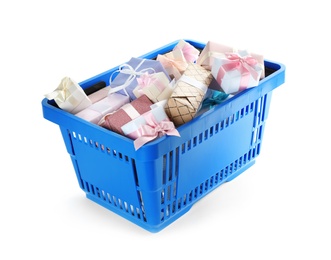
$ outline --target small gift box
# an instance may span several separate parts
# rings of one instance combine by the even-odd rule
[[[137,98],[133,93],[133,91],[136,87],[138,85],[137,78],[142,75],[146,73],[151,74],[159,72],[164,72],[170,81],[171,80],[167,72],[163,66],[160,61],[149,59],[136,58],[132,57],[126,64],[122,64],[110,77],[110,87],[109,94],[116,92],[120,94],[129,96],[131,101]],[[117,74],[115,78],[113,80],[113,75]]]
[[[227,53],[224,58],[219,57],[215,57],[214,60],[211,71],[213,76],[221,87],[224,92],[228,94],[235,94],[239,92],[248,88],[254,87],[258,85],[263,71],[264,66],[260,63],[252,56],[246,51],[241,51],[237,53]]]
[[[237,51],[232,47],[228,46],[211,41],[208,41],[204,48],[202,50],[198,58],[196,63],[209,70],[211,70],[214,60],[215,57],[224,57],[225,53],[227,53]]]
[[[154,103],[158,102],[162,100],[167,99],[171,96],[173,90],[172,86],[169,81],[169,77],[163,72],[159,72],[154,74],[150,74],[146,73],[137,78],[138,84],[138,86],[133,90],[133,94],[137,97],[139,97],[144,94]]]
[[[170,119],[177,127],[191,120],[199,109],[204,98],[204,96],[213,77],[210,71],[195,63],[190,63],[184,73],[176,83],[173,92],[171,96],[168,100],[164,107],[165,111]]]
[[[236,48],[218,43],[213,41],[208,41],[207,43],[201,52],[198,58],[196,63],[200,65],[209,70],[211,70],[214,63],[214,59],[217,58],[225,58],[226,54],[233,53],[237,53],[241,51]],[[264,78],[265,74],[264,69],[264,59],[263,55],[251,52],[250,55],[255,58],[258,62],[260,64],[262,64],[263,69],[261,74],[261,78]]]
[[[122,95],[117,93],[113,93],[113,94],[108,95],[104,98],[96,102],[90,106],[79,112],[75,115],[90,122],[96,124],[100,121],[102,117],[109,113],[113,112],[117,110],[121,107],[126,104],[130,101],[128,96]]]
[[[102,117],[98,124],[99,125],[112,131],[118,133],[122,135],[124,135],[124,134],[121,128],[123,125],[138,117],[142,114],[150,110],[151,110],[151,105],[153,104],[146,95],[143,95],[138,98],[126,104],[114,112],[113,113],[109,113]]]
[[[182,51],[184,57],[187,62],[195,62],[198,58],[200,53],[201,52],[192,45],[184,40],[180,40],[176,46],[175,45],[174,50],[181,50],[181,53]]]
[[[165,135],[174,136],[180,136],[179,132],[176,129],[174,123],[170,121],[164,110],[162,106],[156,106],[156,107],[136,118],[121,127],[124,134],[128,137],[134,140],[134,146],[136,151],[142,146],[147,143],[157,138]]]
[[[156,60],[161,62],[161,63],[167,72],[167,73],[170,77],[172,79],[178,80],[187,68],[188,64],[183,53],[180,49],[176,49],[172,51],[165,54],[158,54]]]
[[[54,100],[57,105],[62,109],[73,114],[75,114],[84,109],[90,106],[92,103],[91,101],[85,93],[81,86],[69,77],[64,77],[58,87],[54,91],[50,93],[45,95],[46,98],[50,100]]]

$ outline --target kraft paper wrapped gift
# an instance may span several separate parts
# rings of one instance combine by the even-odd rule
[[[90,122],[96,124],[100,121],[102,117],[109,113],[116,111],[124,105],[130,102],[129,97],[127,96],[116,93],[115,93],[108,95],[104,98],[96,102],[90,106],[75,115]]]
[[[145,73],[152,74],[159,72],[164,72],[167,76],[170,81],[170,77],[160,61],[149,59],[145,59],[132,57],[127,63],[120,65],[118,69],[110,76],[110,84],[109,82],[110,87],[109,94],[114,93],[118,93],[124,95],[130,96],[130,101],[131,101],[137,98],[133,93],[134,88],[138,85],[137,78]]]
[[[188,64],[183,53],[180,49],[176,49],[174,50],[164,54],[158,54],[156,60],[160,62],[161,62],[167,73],[170,77],[172,79],[178,80],[187,68]]]
[[[82,88],[79,84],[69,77],[64,77],[61,81],[58,87],[52,92],[45,95],[46,98],[50,100],[54,100],[57,105],[62,109],[73,114],[75,114],[88,107],[92,104],[91,100],[87,96]]]
[[[127,123],[143,114],[150,110],[153,104],[146,95],[143,95],[138,98],[126,104],[114,112],[109,113],[102,117],[98,124],[99,125],[112,131],[120,134],[124,135],[123,131],[122,131],[121,127]]]
[[[145,144],[157,138],[165,135],[172,136],[180,136],[180,135],[175,126],[173,122],[169,119],[164,110],[162,106],[156,106],[156,107],[136,118],[121,127],[124,134],[128,137],[134,140],[134,146],[136,151]]]
[[[214,59],[217,58],[224,58],[226,54],[233,53],[237,53],[240,51],[239,49],[212,41],[208,41],[207,43],[201,52],[198,58],[196,63],[200,65],[209,70],[211,70],[214,63]],[[264,59],[263,55],[251,52],[250,55],[255,58],[258,62],[258,63],[263,65],[263,69],[261,75],[261,79],[265,77],[264,64]]]
[[[156,103],[165,99],[168,99],[171,95],[173,91],[173,87],[167,75],[163,72],[159,72],[154,74],[150,74],[146,73],[137,78],[138,83],[137,87],[133,90],[133,94],[137,97],[139,97],[144,94],[154,103]]]
[[[229,53],[224,56],[226,57],[215,57],[213,63],[211,72],[213,76],[226,94],[235,94],[240,92],[248,88],[254,87],[258,85],[264,68],[263,64],[262,64],[252,56],[246,51],[240,51],[236,53]]]
[[[164,107],[166,113],[171,121],[173,121],[176,126],[179,126],[193,119],[200,107],[212,78],[212,73],[201,66],[195,63],[189,63],[189,64],[186,70],[179,80],[177,81],[173,92],[171,96]]]
[[[187,62],[194,62],[198,59],[200,52],[200,51],[188,42],[184,40],[181,39],[174,48],[173,50],[181,50],[186,61]]]

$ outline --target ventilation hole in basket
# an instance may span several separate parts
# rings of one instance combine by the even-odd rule
[[[160,217],[161,221],[165,220],[164,219],[164,210],[162,207]]]
[[[173,184],[173,197],[176,198],[177,194],[177,185],[175,181]]]
[[[198,187],[197,186],[194,190],[194,198],[197,198],[199,191]]]
[[[113,156],[115,156],[116,158],[117,154],[116,150],[112,150]]]
[[[128,204],[125,200],[123,204],[124,204],[124,209],[127,213],[128,211]]]
[[[188,140],[187,143],[187,150],[189,151],[191,148],[191,140]]]
[[[171,188],[170,184],[167,188],[167,200],[169,201],[171,198]]]
[[[98,148],[99,146],[98,142],[95,142],[95,147]]]
[[[115,196],[112,196],[112,200],[114,205],[117,206],[117,201]]]
[[[72,134],[73,137],[76,138],[76,132],[73,131]]]
[[[197,139],[196,135],[193,139],[193,146],[194,148],[197,144]]]
[[[139,187],[139,183],[137,171],[136,166],[135,160],[133,158],[131,161],[134,177],[134,179],[137,187]]]
[[[212,137],[214,133],[214,127],[210,127],[209,132],[209,136]]]
[[[169,174],[168,181],[171,181],[173,176],[173,153],[171,150],[169,153]]]
[[[180,209],[181,209],[181,198],[178,199],[177,208]]]
[[[111,197],[111,196],[108,192],[107,194],[107,198],[109,203],[112,204]]]
[[[130,205],[130,212],[133,217],[134,215],[135,211],[134,213],[134,209],[133,205]]]
[[[190,191],[189,195],[188,196],[188,201],[191,202],[192,200],[193,195],[193,191]]]
[[[216,173],[215,176],[214,181],[216,186],[217,182],[218,184],[219,173]]]
[[[213,187],[214,181],[214,176],[211,176],[210,180],[209,181],[209,186],[212,187]]]
[[[111,151],[112,150],[108,147],[106,147],[106,150],[109,155]]]
[[[98,187],[96,187],[95,191],[96,189],[96,194],[100,199],[101,195],[100,197],[100,192]]]
[[[184,194],[183,199],[183,205],[185,206],[187,203],[187,196],[188,195]]]
[[[85,184],[86,188],[86,189],[89,193],[90,192],[90,188],[88,182],[85,182],[86,186]]]
[[[176,210],[176,201],[173,201],[172,206],[172,212],[173,214]]]
[[[183,155],[185,152],[185,143],[183,143],[181,147],[182,153]]]
[[[167,205],[166,210],[166,216],[168,217],[170,214],[170,205]]]
[[[165,191],[163,188],[161,191],[161,204],[164,204],[165,198]]]
[[[104,145],[102,143],[100,147],[103,152],[105,149]]]
[[[205,141],[208,137],[208,130],[205,130],[204,133],[204,139]]]
[[[165,184],[166,182],[166,177],[167,163],[167,159],[166,155],[163,155],[163,159],[162,172],[162,183]]]

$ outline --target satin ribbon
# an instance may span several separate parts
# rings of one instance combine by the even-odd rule
[[[161,63],[167,71],[169,75],[173,74],[176,79],[177,79],[181,77],[183,70],[184,72],[188,65],[186,61],[182,60],[178,60],[174,58],[170,58],[164,55],[158,55],[157,60],[161,62]]]
[[[204,100],[202,104],[203,109],[205,107],[213,108],[212,107],[221,103],[227,98],[228,98],[229,94],[227,94],[223,92],[217,91],[213,91],[212,95]]]
[[[159,137],[166,135],[178,136],[179,138],[180,134],[175,127],[173,122],[167,119],[162,120],[161,122],[157,122],[154,117],[152,113],[147,113],[144,115],[145,121],[146,119],[146,124],[140,127],[136,132],[139,136],[138,138],[134,140],[134,146],[136,150],[137,150],[146,143],[151,141]]]
[[[138,92],[141,94],[143,94],[143,89],[147,87],[152,85],[153,84],[161,93],[165,88],[166,86],[155,76],[158,74],[153,74],[153,75],[146,73],[145,73],[138,78],[137,77],[138,87]]]
[[[111,83],[113,74],[118,72],[124,74],[129,75],[129,76],[126,81],[122,85],[112,88],[110,88],[109,93],[109,94],[114,93],[118,91],[123,90],[128,97],[129,95],[126,90],[127,87],[135,80],[137,76],[140,76],[147,72],[152,71],[152,73],[155,73],[155,70],[152,68],[146,68],[139,70],[138,71],[139,68],[143,63],[146,59],[143,59],[137,66],[135,69],[130,65],[128,64],[123,64],[119,66],[119,69],[113,72],[110,77],[110,85]]]
[[[216,80],[221,85],[222,80],[226,72],[233,70],[237,70],[242,74],[239,88],[239,92],[247,88],[249,82],[250,76],[251,75],[256,81],[258,77],[258,72],[252,67],[254,66],[258,63],[256,59],[251,56],[247,56],[241,57],[239,54],[235,53],[229,53],[227,54],[226,55],[226,59],[227,63],[223,65],[222,65],[217,74]]]
[[[70,93],[69,89],[73,83],[71,79],[67,77],[65,77],[61,82],[57,89],[51,93],[44,95],[50,100],[55,99],[60,102],[63,102],[67,100],[71,93]]]

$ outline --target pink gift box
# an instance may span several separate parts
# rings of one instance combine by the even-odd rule
[[[115,111],[130,101],[128,96],[125,96],[117,93],[113,93],[96,102],[90,106],[75,115],[90,122],[96,124],[100,121],[103,116],[114,111]]]
[[[129,103],[126,104],[113,113],[109,113],[102,117],[98,124],[101,126],[119,134],[124,135],[124,134],[121,128],[123,125],[138,117],[142,114],[150,110],[151,110],[151,105],[154,105],[153,104],[146,95],[142,95]]]

